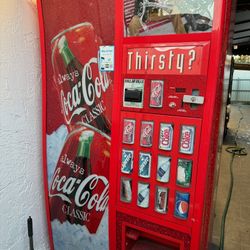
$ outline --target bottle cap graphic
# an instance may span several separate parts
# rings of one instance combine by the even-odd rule
[[[58,44],[59,52],[61,53],[63,48],[68,45],[65,35],[64,35],[59,39]]]
[[[94,134],[94,132],[92,131],[86,130],[88,131],[83,131],[80,137],[79,138],[79,144],[77,154],[78,156],[83,157],[89,158],[90,150],[90,143],[92,142]]]

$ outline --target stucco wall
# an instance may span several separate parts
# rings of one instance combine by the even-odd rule
[[[41,85],[40,52],[37,13],[26,0],[1,0],[0,3],[0,250],[12,249],[25,250],[29,249],[27,231],[27,220],[28,216],[32,216],[33,220],[34,238],[34,246],[36,250],[45,249],[49,249],[47,234],[47,230],[42,179],[41,130]]]

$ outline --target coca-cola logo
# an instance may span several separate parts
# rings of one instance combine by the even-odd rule
[[[84,180],[72,177],[68,177],[64,175],[60,176],[61,168],[59,168],[55,171],[49,194],[49,197],[60,197],[64,201],[68,202],[70,205],[74,202],[76,206],[81,207],[85,206],[90,210],[95,209],[95,211],[105,211],[108,204],[109,183],[106,177],[93,174],[84,179]],[[101,194],[95,193],[93,192],[99,184],[105,185]],[[75,193],[73,202],[70,197]]]
[[[162,139],[161,143],[164,145],[169,145],[170,141],[170,133],[169,129],[164,129],[161,134],[161,139]]]
[[[159,99],[160,97],[161,89],[162,89],[160,84],[156,84],[158,85],[154,86],[153,90],[152,88],[151,94],[152,98],[155,98]]]
[[[142,137],[146,138],[151,136],[152,130],[153,130],[151,125],[148,125],[144,127],[143,130]]]
[[[182,148],[186,149],[190,148],[191,139],[191,135],[189,131],[185,131],[182,136],[181,145]]]
[[[94,76],[93,69],[94,66],[98,67],[98,62],[97,58],[93,57],[84,66],[82,72],[82,79],[70,89],[70,91],[65,92],[65,89],[61,89],[61,100],[63,111],[67,124],[71,124],[70,123],[73,117],[87,111],[86,105],[93,106],[96,99],[101,99],[102,93],[107,91],[111,81],[108,76],[106,72],[102,72],[98,71],[99,72],[97,76]]]
[[[133,131],[134,127],[132,122],[130,123],[128,123],[124,128],[124,133],[125,135],[129,135],[133,133]]]

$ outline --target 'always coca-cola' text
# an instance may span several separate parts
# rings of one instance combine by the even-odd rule
[[[56,197],[60,197],[62,200],[71,204],[74,202],[77,207],[81,208],[85,206],[89,210],[95,209],[95,211],[100,212],[105,210],[108,204],[109,183],[106,177],[93,174],[88,176],[84,180],[73,177],[68,177],[64,175],[60,175],[61,173],[61,168],[59,168],[55,171],[49,194],[49,198]],[[99,185],[103,185],[104,189],[100,195],[94,192],[95,188]],[[72,201],[72,196],[74,193],[74,198]]]
[[[64,89],[61,90],[61,100],[63,111],[67,124],[71,124],[70,123],[74,116],[79,115],[83,113],[86,115],[82,116],[82,121],[89,123],[107,109],[106,108],[102,100],[101,101],[102,92],[106,92],[111,82],[111,81],[106,72],[102,72],[98,71],[99,75],[93,80],[93,68],[94,66],[98,67],[98,62],[97,58],[93,57],[84,65],[82,73],[82,80],[73,86],[71,90],[66,93]],[[62,85],[62,77],[58,77],[58,83]],[[95,100],[100,100],[99,102],[95,103]],[[88,108],[85,107],[88,106]]]

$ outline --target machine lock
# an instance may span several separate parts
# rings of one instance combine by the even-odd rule
[[[204,102],[204,98],[203,96],[189,95],[183,95],[183,103],[199,104],[203,104]]]

